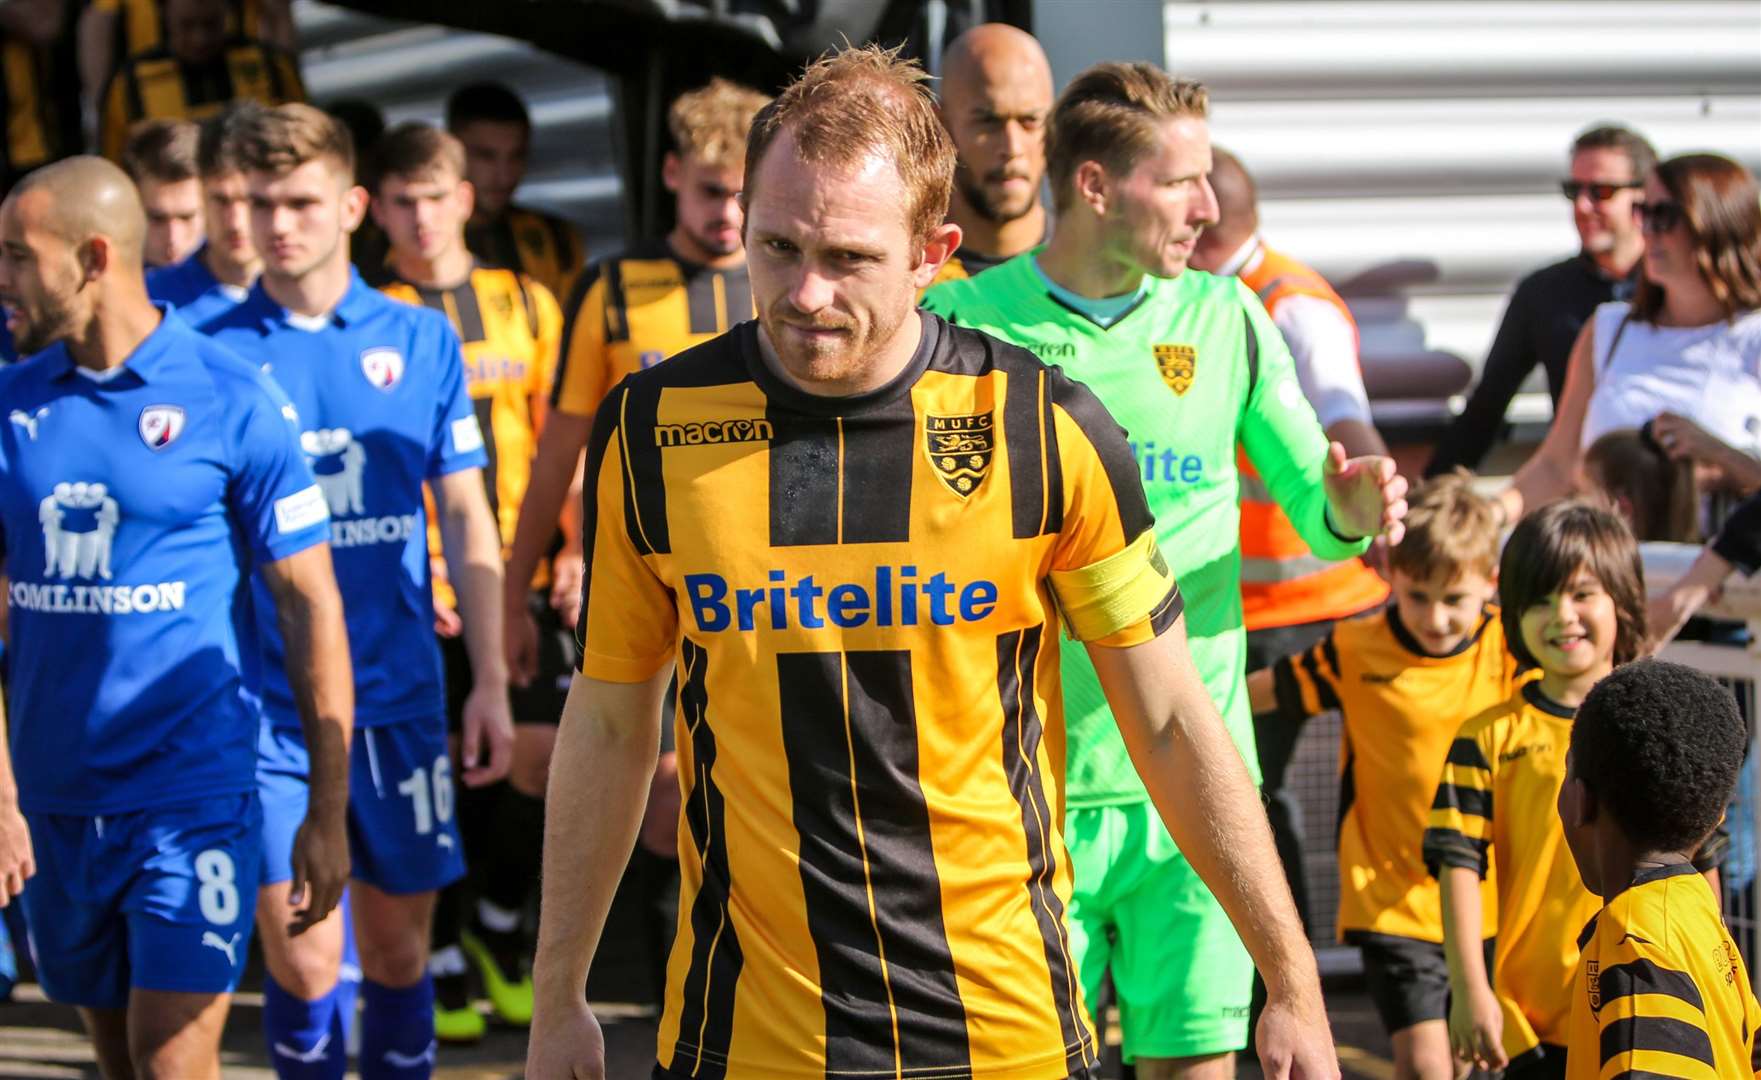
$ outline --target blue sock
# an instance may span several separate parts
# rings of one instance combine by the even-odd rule
[[[431,978],[425,973],[416,984],[407,988],[390,988],[365,978],[360,985],[364,1007],[361,1022],[361,1046],[358,1063],[361,1080],[428,1080],[435,1066],[434,997]]]
[[[315,1001],[307,1002],[282,989],[271,976],[264,981],[263,1025],[271,1062],[280,1080],[342,1080],[346,1066],[345,1038],[334,990]]]

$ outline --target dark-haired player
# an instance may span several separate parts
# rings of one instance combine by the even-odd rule
[[[199,127],[188,120],[161,119],[139,123],[131,130],[118,162],[135,182],[149,222],[143,257],[150,268],[170,267],[184,261],[201,247],[204,237],[201,184],[197,162]]]
[[[562,316],[548,289],[514,270],[479,266],[464,245],[464,224],[470,213],[472,188],[464,179],[464,151],[456,137],[426,124],[410,122],[382,135],[375,154],[373,212],[390,243],[385,294],[445,314],[463,343],[466,388],[482,429],[489,463],[482,475],[504,544],[511,542],[527,484],[561,333]],[[551,748],[573,658],[572,635],[549,602],[550,566],[522,582],[530,607],[542,626],[537,677],[512,691],[516,746],[508,782],[463,795],[459,810],[478,898],[467,919],[463,882],[442,891],[433,935],[437,1036],[444,1041],[473,1042],[485,1033],[485,1019],[472,1007],[467,993],[466,958],[475,963],[501,1020],[521,1025],[530,1021],[531,993],[522,912],[537,883],[543,827],[543,795]],[[473,682],[471,661],[458,616],[458,597],[448,580],[435,576],[437,627],[447,677],[449,730],[456,736]],[[439,526],[429,524],[431,558],[443,555]],[[579,549],[566,556],[579,566]]]
[[[203,123],[196,141],[196,165],[199,176],[205,239],[197,250],[179,263],[154,269],[147,277],[151,297],[172,304],[189,325],[198,326],[245,299],[263,264],[251,238],[248,192],[244,174],[226,138],[227,127],[260,106],[253,102],[238,102]]]
[[[1572,727],[1565,778],[1557,800],[1566,841],[1586,887],[1605,903],[1579,940],[1583,951],[1571,987],[1568,1080],[1594,1080],[1603,1076],[1748,1077],[1756,1074],[1755,1041],[1761,1014],[1744,962],[1723,922],[1718,900],[1694,865],[1694,856],[1725,813],[1743,756],[1747,730],[1730,692],[1707,676],[1671,662],[1645,661],[1616,670],[1585,696]]]
[[[501,83],[483,82],[464,86],[452,94],[446,105],[446,129],[464,144],[467,156],[466,175],[475,192],[475,204],[466,235],[469,248],[485,265],[516,270],[532,276],[559,298],[569,296],[584,259],[583,247],[572,225],[552,215],[514,205],[513,199],[526,174],[532,124],[525,103],[510,89]]]

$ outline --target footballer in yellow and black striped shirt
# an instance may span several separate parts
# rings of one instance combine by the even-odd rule
[[[296,57],[285,49],[232,32],[227,6],[219,0],[173,0],[164,20],[164,39],[159,45],[122,59],[100,99],[99,142],[105,156],[119,161],[131,125],[144,119],[183,119],[201,121],[217,114],[227,103],[238,99],[272,105],[305,100],[305,93]]]
[[[1643,660],[1616,670],[1586,695],[1571,731],[1567,770],[1556,806],[1567,844],[1585,886],[1605,904],[1577,939],[1582,953],[1572,983],[1566,1074],[1569,1080],[1658,1076],[1700,1078],[1754,1077],[1761,1071],[1757,1042],[1761,1013],[1745,963],[1725,925],[1719,899],[1693,863],[1730,802],[1747,743],[1747,727],[1728,688],[1681,664]]]
[[[375,145],[373,213],[391,246],[378,283],[387,296],[442,312],[459,334],[468,393],[485,439],[488,460],[482,475],[506,555],[525,494],[560,336],[561,312],[547,288],[514,270],[479,266],[464,243],[464,224],[470,213],[471,187],[464,179],[464,149],[454,136],[424,123],[407,122],[386,132]],[[473,834],[496,838],[493,852],[473,854],[480,901],[517,913],[529,899],[539,871],[545,783],[561,697],[574,661],[563,607],[574,608],[551,590],[550,565],[518,582],[533,616],[544,626],[537,678],[507,688],[516,733],[508,787],[497,799],[466,804]],[[481,1039],[486,1024],[470,1003],[466,957],[476,963],[501,1016],[519,1018],[524,956],[518,936],[496,938],[472,909],[471,940],[495,946],[466,948],[464,920],[436,918],[432,937],[436,1035],[449,1043]],[[499,605],[502,596],[446,581],[440,521],[430,494],[428,539],[440,650],[445,668],[448,731],[462,733],[467,700],[477,684],[462,619],[481,617],[474,604]],[[456,912],[460,906],[443,901],[438,910]]]
[[[540,443],[524,516],[531,522],[515,540],[508,566],[520,574],[547,550],[601,400],[620,379],[721,334],[755,315],[741,234],[742,214],[738,201],[742,179],[746,133],[766,96],[717,78],[704,87],[681,95],[668,109],[668,127],[674,146],[663,161],[663,180],[675,198],[676,224],[663,241],[640,243],[593,265],[582,275],[564,305],[565,325],[552,393],[550,421]],[[509,627],[523,627],[523,615],[509,607]]]
[[[1058,655],[1065,634],[1087,647],[1167,825],[1240,924],[1275,988],[1261,1056],[1328,1076],[1335,1067],[1311,957],[1282,880],[1252,785],[1186,653],[1180,594],[1161,557],[1126,437],[1090,392],[1023,350],[915,310],[914,299],[958,242],[959,227],[942,223],[954,157],[916,65],[872,46],[820,59],[754,122],[745,184],[749,254],[760,319],[621,382],[600,407],[589,449],[584,537],[589,571],[578,634],[584,649],[552,764],[537,999],[528,1072],[548,1076],[599,1069],[581,982],[640,816],[661,694],[676,663],[682,905],[658,1037],[656,1077],[1049,1080],[1095,1077],[1100,1059],[1065,930],[1070,871],[1061,834],[1063,735]]]
[[[462,222],[469,212],[470,186],[463,182],[463,149],[455,138],[428,125],[411,121],[386,132],[375,149],[373,215],[390,240],[390,251],[374,282],[387,296],[442,312],[458,333],[463,349],[467,388],[487,440],[489,463],[483,474],[505,547],[510,544],[526,490],[561,336],[561,311],[548,288],[512,270],[484,267],[471,257],[462,240]],[[453,592],[437,581],[436,599],[451,604]],[[431,551],[439,555],[438,539],[431,516]]]
[[[223,20],[223,34],[261,42],[285,51],[296,50],[299,44],[288,0],[88,0],[77,20],[78,69],[87,101],[98,102],[121,60],[163,47],[173,23],[207,23],[218,14]]]
[[[59,158],[64,153],[56,83],[52,78],[53,64],[52,47],[66,21],[62,0],[29,0],[12,6],[0,23],[0,198],[28,171]]]
[[[544,416],[561,328],[561,313],[555,300],[542,285],[513,271],[472,265],[467,278],[452,287],[417,284],[396,275],[395,264],[388,266],[394,277],[379,284],[382,291],[394,298],[444,313],[459,333],[463,350],[468,392],[484,432],[492,436],[485,445],[490,461],[483,474],[506,548],[511,542],[531,470],[531,461]],[[450,586],[436,579],[436,599],[452,605]],[[530,584],[541,588],[549,569],[541,566]],[[430,519],[431,550],[438,553],[437,525]]]
[[[583,264],[584,250],[573,225],[555,216],[513,205],[513,197],[525,178],[532,125],[525,103],[502,83],[488,82],[460,86],[447,100],[445,128],[465,145],[467,156],[466,178],[473,186],[475,199],[472,216],[466,228],[466,244],[484,265],[521,271],[546,286],[559,300],[569,295]]]

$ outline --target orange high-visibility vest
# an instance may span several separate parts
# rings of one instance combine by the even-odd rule
[[[1387,583],[1359,559],[1328,563],[1315,557],[1253,470],[1244,451],[1239,449],[1242,585],[1246,629],[1250,631],[1337,619],[1356,614],[1385,601],[1390,591]],[[1356,333],[1356,324],[1345,302],[1318,273],[1292,258],[1262,245],[1259,263],[1239,272],[1240,279],[1257,294],[1268,311],[1275,314],[1278,305],[1291,296],[1310,296],[1326,300],[1339,310]]]

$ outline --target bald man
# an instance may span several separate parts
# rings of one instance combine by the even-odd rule
[[[13,644],[12,748],[0,721],[0,907],[22,895],[47,996],[79,1008],[104,1076],[218,1077],[221,1029],[247,953],[260,862],[261,823],[254,778],[259,712],[250,663],[260,654],[250,619],[234,619],[234,599],[254,568],[270,582],[290,647],[289,674],[300,694],[314,757],[329,761],[323,795],[315,788],[294,861],[302,927],[321,919],[338,901],[349,867],[344,819],[352,682],[341,604],[330,566],[328,509],[302,454],[291,405],[266,375],[148,300],[143,279],[144,210],[126,173],[100,158],[79,156],[32,172],[0,206],[0,293],[9,329],[33,362],[0,370],[0,535]]]
[[[989,23],[971,28],[953,41],[944,55],[939,112],[959,154],[948,220],[961,226],[963,237],[958,253],[946,264],[937,282],[971,276],[1027,251],[1044,241],[1048,218],[1039,194],[1046,169],[1045,126],[1054,98],[1051,68],[1042,48],[1030,34],[1007,24]]]

